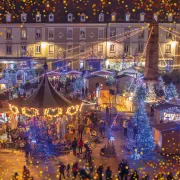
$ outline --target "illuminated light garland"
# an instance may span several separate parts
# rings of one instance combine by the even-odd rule
[[[67,108],[66,114],[73,116],[74,115],[77,113],[79,109],[79,105],[75,105],[77,106],[72,106]],[[72,111],[73,111],[73,112],[72,113]]]
[[[63,112],[61,108],[47,108],[45,109],[44,110],[44,115],[52,118],[53,117],[57,117],[63,114]],[[51,114],[51,112],[52,112],[52,113]]]
[[[11,104],[9,104],[9,107],[13,114],[17,115],[18,113],[19,115],[19,111],[17,107]]]
[[[24,107],[20,110],[22,110],[22,114],[23,114],[28,117],[32,117],[40,115],[39,114],[39,110],[35,108],[28,108]]]

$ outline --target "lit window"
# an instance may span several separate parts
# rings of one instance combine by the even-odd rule
[[[99,45],[98,48],[98,52],[103,52],[103,45]]]
[[[50,39],[54,39],[54,30],[53,29],[49,29],[48,32],[48,38]]]
[[[130,21],[130,16],[131,14],[130,13],[126,13],[126,21]]]
[[[12,54],[12,45],[9,45],[9,43],[6,47],[6,53],[8,54]]]
[[[7,29],[6,32],[6,39],[12,39],[12,30],[11,29]]]
[[[111,16],[111,21],[114,21],[112,22],[116,21],[116,13],[112,13]]]
[[[22,56],[26,55],[27,46],[25,45],[21,45],[21,52]]]
[[[21,37],[22,39],[26,39],[27,37],[27,33],[26,29],[21,29]]]
[[[84,29],[80,29],[80,39],[85,39],[86,34]]]
[[[54,45],[49,45],[49,54],[53,54],[54,52]]]
[[[72,39],[73,37],[73,30],[68,30],[67,33],[67,37],[68,39]]]
[[[129,53],[129,44],[124,44],[124,51],[125,53]]]
[[[173,21],[173,16],[171,12],[169,15],[168,13],[168,20],[169,22]]]
[[[142,23],[145,19],[145,13],[143,11],[140,15],[140,20]]]
[[[104,30],[99,30],[98,33],[98,37],[99,39],[103,39],[104,37]]]
[[[36,39],[40,39],[41,37],[41,30],[40,29],[36,29]]]
[[[36,45],[36,53],[41,53],[41,45]]]
[[[166,54],[167,53],[171,53],[171,44],[166,44],[165,49]]]
[[[113,44],[111,45],[110,46],[110,52],[115,52],[115,45]]]

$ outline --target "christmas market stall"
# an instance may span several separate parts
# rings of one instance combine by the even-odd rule
[[[74,126],[72,127],[78,126],[77,117],[79,110],[80,105],[80,101],[74,100],[70,101],[61,94],[56,91],[51,84],[48,79],[47,73],[45,74],[39,87],[31,96],[26,99],[19,98],[11,101],[9,101],[9,107],[13,114],[14,114],[14,118],[18,119],[18,124],[24,124],[20,127],[26,127],[25,130],[27,130],[28,128],[29,138],[32,142],[39,144],[37,142],[42,145],[44,140],[50,142],[56,141],[60,142],[60,141],[65,139],[66,134],[69,133],[69,125]],[[34,132],[39,132],[38,135]],[[63,144],[59,144],[60,146]]]
[[[155,120],[155,124],[160,124],[160,122],[175,121],[180,121],[180,106],[172,104],[166,103],[162,104],[160,104],[154,107],[154,114]]]
[[[163,123],[158,125],[154,127],[153,128],[154,136],[154,140],[157,147],[157,150],[162,153],[167,154],[179,154],[180,152],[180,146],[179,148],[180,140],[180,124],[179,124],[176,122],[166,122],[168,123]]]

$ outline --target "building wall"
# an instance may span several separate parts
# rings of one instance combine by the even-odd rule
[[[139,38],[138,33],[131,37],[127,38],[129,29],[131,31],[140,28],[144,28],[148,25],[145,23],[127,23],[112,23],[92,24],[84,23],[78,24],[72,23],[74,24],[40,23],[35,23],[15,24],[11,23],[7,24],[0,24],[0,58],[7,57],[12,58],[17,57],[28,56],[38,58],[45,58],[53,60],[62,59],[66,59],[71,60],[74,62],[72,66],[76,69],[79,69],[79,60],[83,59],[85,60],[89,58],[93,55],[97,58],[107,59],[108,65],[112,62],[118,63],[123,61],[122,60],[123,55],[126,62],[131,61],[143,62],[145,57],[145,53],[144,49],[146,45],[148,38],[148,31],[147,27],[144,31],[144,37]],[[166,63],[173,64],[175,69],[180,66],[180,56],[178,55],[180,51],[179,44],[179,38],[175,37],[167,38],[167,33],[161,29],[159,31],[160,35],[159,42],[159,62],[160,68],[165,67]],[[180,24],[168,23],[160,23],[159,25],[164,27],[171,28],[170,27],[179,32],[180,30]],[[22,40],[21,35],[21,30],[26,28],[27,32],[27,38]],[[10,39],[6,39],[6,32],[8,29],[12,30],[12,36]],[[12,45],[12,54],[7,54],[7,44]],[[22,55],[21,50],[21,45],[26,45],[27,52]],[[73,30],[72,38],[67,38],[68,30]],[[81,30],[85,30],[85,38],[80,38],[80,34]],[[40,29],[41,37],[37,39],[36,34],[37,29]],[[41,52],[39,53],[36,52],[36,48],[37,44],[41,46]],[[49,38],[49,30],[53,30],[54,34],[53,38]],[[99,37],[99,30],[103,30],[103,37]],[[125,52],[125,45],[127,45],[129,50],[128,52]],[[140,43],[143,47],[141,51],[138,50]],[[80,46],[84,46],[84,52],[80,50]],[[167,45],[170,45],[171,47],[167,53]],[[72,46],[73,50],[68,51],[68,47]],[[85,61],[85,67],[87,67],[87,63]],[[126,33],[126,37],[125,38],[124,33]],[[51,52],[49,51],[51,46]],[[114,48],[111,46],[114,45]]]

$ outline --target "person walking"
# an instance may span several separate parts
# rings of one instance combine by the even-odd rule
[[[118,167],[119,177],[118,178],[119,180],[123,180],[124,176],[125,167],[126,165],[124,161],[125,160],[122,160]]]
[[[108,106],[106,106],[106,121],[110,120],[109,119],[109,115],[110,111]]]
[[[97,170],[97,172],[99,180],[102,180],[103,179],[102,175],[103,173],[103,169],[104,169],[102,165],[100,164]]]
[[[127,137],[127,120],[124,120],[123,125],[124,132],[124,136]]]
[[[173,180],[174,178],[172,174],[173,173],[168,173],[167,178],[166,176],[167,180]]]
[[[106,180],[112,180],[112,172],[109,165],[106,170]]]
[[[72,169],[73,176],[76,180],[77,175],[79,171],[78,162],[77,162],[73,164]]]
[[[69,178],[70,176],[70,164],[68,164],[66,168],[67,177]]]
[[[60,175],[59,176],[59,180],[62,180],[62,176],[65,180],[65,172],[66,166],[62,163],[60,163],[59,170]]]
[[[81,138],[78,143],[79,153],[80,154],[82,154],[83,142],[83,140]]]
[[[25,155],[27,165],[29,162],[29,157],[31,149],[31,147],[28,141],[26,141],[25,146]]]
[[[76,155],[76,151],[77,145],[78,144],[76,139],[75,137],[72,143],[73,154]]]
[[[135,170],[131,176],[130,180],[139,180],[139,176],[137,170]]]
[[[30,173],[29,168],[28,170],[26,166],[24,166],[23,169],[23,180],[28,180],[30,177]]]
[[[125,163],[124,174],[124,179],[127,180],[128,180],[129,171],[129,167],[127,162]]]

